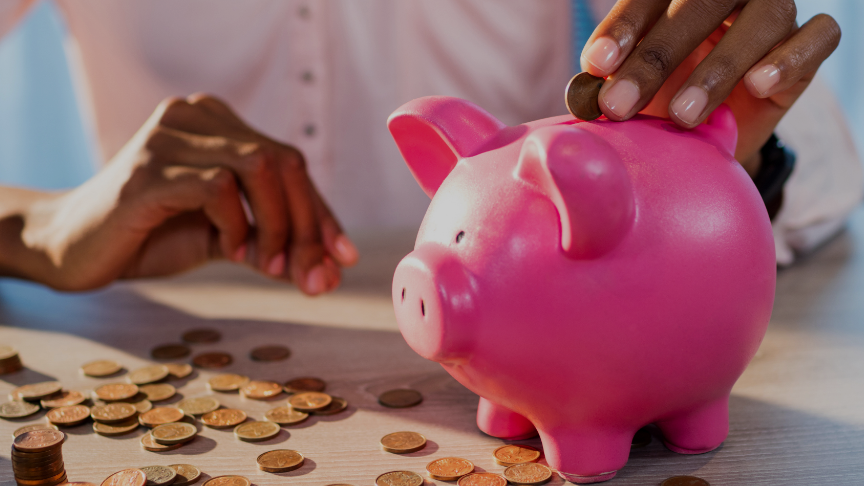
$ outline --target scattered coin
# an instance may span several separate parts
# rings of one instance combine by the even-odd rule
[[[323,392],[326,388],[326,384],[322,379],[311,377],[302,377],[293,379],[284,384],[284,391],[289,394],[305,392]]]
[[[173,407],[156,407],[138,417],[138,420],[140,424],[146,427],[153,428],[160,425],[178,422],[184,418],[185,414],[181,409]]]
[[[176,390],[174,386],[166,383],[161,383],[157,384],[148,384],[139,387],[140,392],[144,393],[151,402],[166,400],[172,397],[176,394]]]
[[[422,395],[417,391],[409,389],[395,389],[382,393],[379,397],[379,403],[384,406],[392,408],[406,408],[415,406],[421,403],[423,399]]]
[[[220,404],[219,401],[214,398],[209,396],[201,397],[185,399],[177,403],[177,407],[186,413],[194,416],[206,414],[219,408]]]
[[[145,486],[146,482],[146,475],[141,469],[126,469],[115,473],[110,476],[101,483],[101,486]]]
[[[128,421],[116,424],[105,424],[97,422],[94,422],[93,427],[94,432],[103,436],[117,436],[132,432],[138,428],[139,422],[135,419],[130,419]]]
[[[244,386],[250,381],[249,377],[237,374],[227,373],[229,374],[223,374],[217,375],[208,380],[208,386],[211,390],[221,392],[230,392],[237,391]]]
[[[268,421],[254,421],[241,424],[234,429],[234,433],[237,438],[246,441],[264,441],[276,436],[280,432],[281,428],[278,424]]]
[[[97,486],[96,484],[88,482],[79,482],[75,481],[77,482],[68,482],[62,483],[62,486]]]
[[[221,476],[215,477],[203,483],[203,486],[251,486],[251,482],[246,478],[241,476],[236,476],[233,475],[229,476]]]
[[[667,479],[660,483],[660,486],[710,486],[708,482],[701,478],[693,476],[675,476]]]
[[[646,446],[651,443],[652,437],[650,431],[647,427],[643,427],[638,430],[635,434],[632,440],[631,448],[637,448]]]
[[[81,366],[81,372],[87,376],[96,377],[104,377],[112,375],[119,372],[124,368],[118,363],[111,360],[99,360],[87,363]]]
[[[424,482],[423,478],[419,475],[410,471],[392,471],[380,475],[375,479],[376,486],[422,486]]]
[[[23,365],[16,349],[10,346],[4,345],[0,345],[0,374],[6,374],[18,371],[22,369]]]
[[[250,352],[250,358],[255,361],[263,361],[267,362],[272,361],[278,361],[286,359],[290,356],[291,352],[287,347],[276,345],[268,345],[255,348]]]
[[[109,402],[124,400],[134,397],[138,392],[138,386],[134,384],[120,383],[102,385],[95,390],[94,393],[98,399]]]
[[[22,399],[28,401],[38,401],[49,396],[57,393],[62,390],[62,385],[56,381],[48,381],[21,386],[15,389],[11,392],[10,396],[13,400],[18,399]]]
[[[168,369],[171,377],[175,379],[181,379],[186,377],[190,375],[193,370],[192,366],[188,364],[184,363],[170,363],[165,365]]]
[[[126,378],[129,382],[137,385],[141,385],[158,382],[164,379],[169,375],[169,371],[167,367],[163,365],[150,365],[145,367],[137,369],[129,373]]]
[[[25,452],[41,452],[52,448],[60,444],[65,440],[66,434],[58,430],[46,429],[39,429],[26,432],[14,438],[13,441],[14,450]]]
[[[512,465],[505,469],[503,475],[508,481],[516,485],[539,485],[548,482],[552,476],[552,471],[546,466],[533,462]]]
[[[0,417],[7,419],[22,418],[34,414],[40,410],[39,405],[22,401],[10,401],[0,405]]]
[[[135,406],[138,413],[141,414],[145,413],[149,411],[153,408],[152,402],[146,399],[134,402],[129,402],[134,406]]]
[[[427,464],[426,469],[430,477],[433,479],[445,481],[455,481],[463,476],[471,473],[474,469],[474,464],[465,459],[454,457],[447,457],[435,460]]]
[[[163,445],[158,443],[154,441],[152,436],[149,432],[141,437],[140,442],[143,448],[148,451],[155,452],[162,452],[172,450],[181,447],[184,443],[180,443],[171,445]]]
[[[210,329],[195,329],[188,331],[182,335],[182,340],[187,343],[195,344],[202,343],[214,343],[220,341],[222,336],[218,331]]]
[[[507,481],[502,475],[491,473],[472,473],[459,478],[456,486],[507,486]]]
[[[134,405],[128,403],[119,402],[115,403],[109,403],[105,405],[95,405],[90,410],[90,415],[94,421],[106,424],[114,424],[124,422],[136,416],[138,412]]]
[[[348,407],[348,403],[345,399],[338,397],[331,397],[332,399],[331,403],[325,407],[321,409],[316,410],[312,412],[315,415],[332,415],[337,414],[343,411]]]
[[[152,429],[150,433],[154,441],[163,445],[171,445],[186,442],[194,438],[197,433],[197,428],[193,425],[183,422],[178,422],[160,425]]]
[[[308,418],[309,414],[304,412],[298,411],[289,406],[281,406],[268,410],[265,414],[265,419],[281,425],[294,425],[302,422]]]
[[[177,474],[177,476],[173,486],[184,486],[195,483],[201,477],[201,471],[195,466],[187,464],[175,464],[167,466],[174,470]]]
[[[292,450],[274,450],[263,453],[257,457],[257,463],[260,470],[267,472],[275,473],[288,472],[302,467],[304,463],[304,459],[303,455],[296,451]]]
[[[294,409],[305,412],[310,412],[322,409],[328,406],[332,401],[332,396],[319,392],[304,392],[292,395],[289,399],[288,402]]]
[[[201,419],[202,423],[209,427],[218,429],[225,428],[234,427],[242,423],[247,419],[247,415],[244,411],[236,409],[219,409],[203,415]]]
[[[72,426],[77,425],[85,421],[90,415],[90,409],[83,405],[74,405],[61,407],[50,409],[46,415],[47,420],[54,425],[63,426]]]
[[[223,352],[208,352],[197,355],[193,359],[193,364],[199,368],[212,369],[216,369],[225,367],[229,365],[234,361],[230,354]]]
[[[175,470],[166,466],[144,466],[146,467],[139,468],[145,473],[147,486],[167,486],[173,484],[178,475]]]
[[[41,406],[46,409],[67,406],[78,405],[84,402],[86,398],[83,394],[77,391],[63,391],[41,400]]]
[[[570,113],[575,117],[584,121],[591,121],[601,116],[602,112],[599,106],[598,99],[599,93],[605,81],[602,77],[596,77],[586,72],[582,72],[574,76],[569,82],[566,88],[565,97],[565,102]]]
[[[28,425],[17,428],[12,434],[13,438],[14,438],[24,433],[35,430],[58,430],[58,428],[51,424],[39,423],[37,424]]]
[[[503,466],[509,466],[531,462],[535,462],[540,459],[541,454],[539,450],[530,446],[518,444],[509,444],[497,448],[493,453],[496,463]]]
[[[384,451],[397,454],[405,454],[415,452],[424,448],[427,442],[426,438],[421,434],[414,432],[403,431],[388,434],[381,438],[380,443]]]
[[[183,344],[166,344],[155,347],[151,351],[151,358],[159,360],[172,360],[182,358],[188,356],[191,352],[190,348]]]
[[[253,380],[240,388],[240,393],[247,398],[256,399],[267,399],[272,398],[282,393],[282,386],[278,383],[270,381]]]

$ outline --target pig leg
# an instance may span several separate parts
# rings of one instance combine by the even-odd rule
[[[515,440],[527,439],[536,436],[537,432],[533,424],[527,419],[521,415],[505,407],[501,406],[481,397],[479,401],[477,417],[477,424],[481,431],[491,436],[504,439]]]
[[[700,454],[716,449],[727,438],[729,423],[728,396],[721,399],[705,404],[673,418],[655,423],[663,431],[665,447],[675,452],[685,454]]]
[[[545,432],[541,427],[540,434],[546,459],[550,467],[557,470],[564,479],[576,484],[589,484],[611,480],[627,462],[630,453],[633,431],[622,431],[614,429],[580,428],[557,429]]]

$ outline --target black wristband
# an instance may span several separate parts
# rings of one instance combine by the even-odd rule
[[[768,210],[771,220],[776,215],[782,204],[784,186],[793,171],[796,159],[795,154],[782,143],[773,133],[766,143],[760,150],[761,164],[759,169],[753,180]]]

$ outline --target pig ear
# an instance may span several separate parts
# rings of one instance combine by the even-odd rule
[[[733,112],[726,104],[722,104],[713,111],[704,124],[698,126],[695,130],[705,135],[713,141],[722,150],[734,157],[736,149],[738,135],[737,124]]]
[[[474,104],[461,99],[441,96],[434,96],[416,99],[400,107],[388,118],[388,127],[402,155],[418,183],[427,195],[433,197],[438,188],[460,159],[478,154],[486,143],[507,126]]]
[[[571,126],[552,126],[536,130],[524,142],[514,176],[534,186],[550,198],[557,209],[560,222],[562,250],[570,257],[576,259],[590,259],[599,257],[615,248],[628,232],[634,219],[634,197],[629,175],[617,153],[601,138],[585,130]]]

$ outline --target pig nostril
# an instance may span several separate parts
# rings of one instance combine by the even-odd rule
[[[425,304],[423,300],[421,300],[421,313],[425,318]]]
[[[463,231],[461,231],[457,234],[456,239],[456,243],[460,243],[464,237],[465,236],[465,232]]]
[[[405,297],[406,289],[404,288],[402,289],[401,298],[404,303]]]

